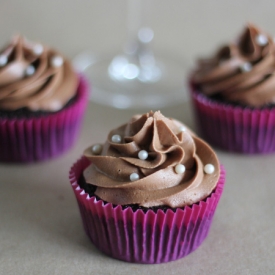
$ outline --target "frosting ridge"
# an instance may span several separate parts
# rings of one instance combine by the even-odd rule
[[[221,47],[212,58],[199,60],[196,70],[192,76],[192,81],[205,95],[210,96],[218,95],[225,101],[247,105],[253,107],[261,107],[266,105],[275,103],[275,45],[272,37],[251,24],[248,24],[243,32],[239,37],[236,42]]]
[[[25,107],[33,111],[41,110],[46,111],[57,111],[63,108],[66,104],[76,93],[78,82],[77,76],[68,60],[56,51],[41,44],[28,41],[21,36],[16,36],[0,53],[0,109],[13,110]]]
[[[91,161],[91,165],[84,171],[84,177],[87,182],[97,187],[95,194],[103,200],[116,204],[124,205],[131,204],[136,204],[147,207],[162,205],[173,207],[181,207],[186,205],[190,205],[203,199],[209,195],[215,187],[219,178],[219,162],[214,152],[207,144],[197,137],[185,126],[177,120],[165,118],[160,112],[151,112],[150,113],[134,116],[129,122],[110,132],[104,145],[95,145],[90,147],[85,150],[84,155]],[[205,165],[211,163],[216,170],[211,174],[205,173],[204,169]],[[144,157],[140,157],[139,152],[142,151]],[[121,137],[121,142],[117,137],[114,138],[115,135]],[[131,181],[132,174],[135,180]],[[98,150],[99,146],[102,150]]]

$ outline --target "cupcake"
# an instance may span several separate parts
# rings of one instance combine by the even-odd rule
[[[95,144],[86,149],[83,156],[72,167],[70,171],[70,181],[77,199],[85,230],[89,238],[97,248],[111,257],[128,262],[145,263],[162,263],[176,260],[185,256],[200,246],[207,235],[218,203],[223,190],[225,175],[224,169],[220,164],[214,151],[203,141],[197,137],[183,124],[177,120],[165,118],[160,112],[151,112],[141,115],[136,115],[127,123],[111,131],[104,144]]]
[[[248,24],[236,41],[220,48],[211,58],[199,60],[196,68],[191,76],[190,86],[199,129],[204,139],[213,145],[228,151],[251,154],[261,154],[275,152],[275,48],[273,39],[266,33],[260,30],[252,24]]]
[[[16,36],[10,44],[0,51],[0,161],[5,162],[31,162],[45,160],[56,156],[64,152],[72,146],[77,137],[87,101],[87,84],[85,80],[82,76],[76,74],[69,61],[65,57],[55,50],[38,43],[31,42],[20,36]]]

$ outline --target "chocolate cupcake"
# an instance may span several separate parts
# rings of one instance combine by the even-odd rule
[[[220,48],[212,58],[199,60],[197,67],[191,75],[190,82],[191,92],[200,132],[205,139],[210,143],[225,150],[242,153],[255,154],[271,153],[275,151],[275,45],[272,37],[260,30],[252,24],[248,24],[243,32],[236,41]]]
[[[145,263],[159,263],[172,261],[181,258],[196,249],[203,241],[208,233],[215,210],[223,190],[225,178],[225,172],[213,150],[203,141],[197,137],[183,124],[176,120],[166,118],[160,112],[150,113],[134,116],[129,122],[110,132],[104,145],[96,144],[86,149],[83,157],[74,164],[70,171],[70,180],[77,199],[85,230],[87,234],[96,247],[111,257],[130,262]]]
[[[83,77],[76,74],[69,61],[61,54],[55,50],[41,44],[28,41],[21,36],[17,36],[12,40],[10,44],[0,51],[0,161],[9,162],[31,162],[49,159],[62,153],[71,147],[75,141],[77,137],[87,101],[88,88],[87,83]]]

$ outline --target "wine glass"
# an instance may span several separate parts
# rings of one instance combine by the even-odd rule
[[[177,58],[173,59],[172,55],[156,55],[150,44],[153,40],[154,34],[153,30],[146,25],[147,22],[150,2],[149,0],[128,0],[128,39],[121,53],[115,54],[108,56],[99,56],[91,51],[83,52],[76,56],[73,61],[74,65],[78,71],[82,71],[91,80],[93,89],[90,99],[97,103],[110,106],[121,109],[134,108],[159,108],[168,106],[185,100],[186,96],[184,88],[184,68],[183,63]]]

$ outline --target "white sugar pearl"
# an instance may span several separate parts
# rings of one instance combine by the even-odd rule
[[[64,62],[62,57],[60,56],[55,56],[53,57],[52,57],[51,61],[51,65],[54,67],[61,67],[63,65],[63,61]]]
[[[180,126],[179,128],[179,132],[185,132],[186,131],[186,127],[184,126]]]
[[[267,36],[264,35],[264,34],[260,34],[256,36],[256,43],[260,46],[264,46],[268,44],[268,40]]]
[[[40,55],[43,53],[44,49],[43,45],[39,44],[35,44],[37,45],[34,45],[33,50],[34,54],[39,56]]]
[[[113,141],[111,142],[117,143],[121,143],[122,139],[120,135],[113,135],[111,139]]]
[[[139,179],[139,175],[136,173],[132,173],[130,176],[130,180],[133,181],[135,181]]]
[[[215,170],[215,169],[214,165],[210,164],[206,164],[204,167],[204,172],[207,174],[212,174]]]
[[[29,65],[26,69],[25,74],[28,76],[30,76],[34,74],[35,72],[35,67],[31,65]]]
[[[148,157],[148,152],[145,150],[141,150],[138,154],[139,159],[144,160],[146,160]]]
[[[5,66],[6,65],[8,61],[8,57],[4,55],[0,55],[0,66]]]
[[[252,67],[251,63],[247,62],[240,65],[240,70],[243,72],[247,72],[251,71]]]
[[[95,144],[97,145],[93,145],[92,149],[92,153],[95,155],[97,155],[101,154],[102,150],[102,145],[100,144]]]
[[[186,169],[184,165],[183,164],[179,164],[175,166],[175,172],[178,174],[183,174],[184,173]]]

